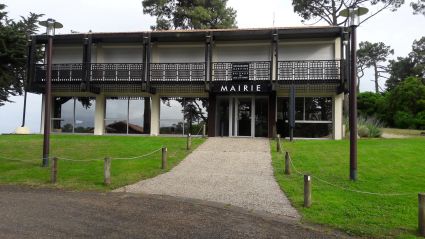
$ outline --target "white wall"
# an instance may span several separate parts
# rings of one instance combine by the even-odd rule
[[[54,45],[53,47],[52,58],[52,63],[54,64],[75,63],[82,63],[83,59],[83,48],[82,43],[81,45],[69,46],[58,46]]]
[[[97,48],[98,55],[100,51],[102,51],[102,60],[100,61],[98,56],[98,62],[107,63],[142,63],[143,61],[143,48],[140,44],[139,46],[98,46]]]
[[[250,61],[270,61],[271,57],[271,44],[269,43],[236,44],[232,43],[226,44],[224,43],[218,43],[214,46],[213,53],[213,62],[227,62]]]
[[[304,43],[300,44],[294,43],[281,43],[279,46],[279,60],[333,60],[335,55],[334,50],[335,52],[335,46],[333,42],[317,42],[315,43]]]
[[[205,48],[204,44],[190,45],[163,45],[159,44],[152,48],[152,63],[182,63],[201,62],[205,62]]]

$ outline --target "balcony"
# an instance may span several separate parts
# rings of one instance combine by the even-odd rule
[[[343,79],[343,67],[341,69],[342,61],[338,60],[313,60],[309,61],[278,61],[278,84],[312,84],[341,83],[341,79]]]
[[[206,79],[206,63],[153,63],[149,64],[148,78],[144,79],[144,63],[93,63],[85,64],[77,63],[75,64],[56,64],[52,65],[52,81],[53,87],[61,87],[65,89],[78,90],[81,83],[88,83],[92,86],[100,88],[104,87],[112,89],[121,87],[131,87],[136,90],[144,83],[149,83],[155,87],[159,87],[167,85],[201,85],[205,83]],[[302,85],[341,84],[343,77],[343,65],[341,60],[310,60],[308,61],[281,61],[277,62],[277,85],[284,85],[293,84]],[[268,61],[254,61],[252,62],[211,62],[211,83],[218,82],[230,82],[236,79],[248,81],[263,82],[271,81],[272,64]],[[39,89],[44,85],[46,74],[46,64],[35,64],[35,75],[30,85],[34,86]]]

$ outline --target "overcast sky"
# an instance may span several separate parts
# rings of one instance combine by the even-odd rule
[[[4,0],[0,2],[7,4],[8,17],[17,19],[21,16],[25,16],[30,12],[45,14],[45,18],[49,17],[55,19],[63,24],[64,28],[57,31],[57,33],[70,33],[70,31],[86,32],[90,30],[94,32],[135,31],[146,30],[154,23],[154,18],[143,14],[141,0],[125,0],[121,1],[111,0],[94,1],[86,0]],[[395,50],[394,58],[398,56],[405,56],[410,52],[413,40],[425,36],[425,17],[421,15],[413,15],[410,7],[407,4],[395,12],[385,11],[372,18],[358,28],[358,41],[383,42]],[[302,26],[300,17],[293,13],[292,0],[263,0],[259,1],[249,0],[229,0],[228,5],[234,8],[237,12],[237,24],[239,28],[262,27],[272,27],[274,21],[274,26],[278,27],[297,26]],[[22,118],[23,96],[9,98],[16,103],[8,103],[0,108],[0,133],[11,133],[21,124]],[[39,133],[40,123],[41,96],[29,93],[27,108],[27,125],[32,132]],[[361,86],[361,91],[373,91],[373,84],[368,73],[369,79],[362,79]]]

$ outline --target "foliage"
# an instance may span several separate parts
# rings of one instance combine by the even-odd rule
[[[194,0],[190,1],[186,0],[142,0],[143,8],[143,13],[156,17],[156,26],[151,26],[152,30],[186,29],[207,29],[230,28],[236,28],[236,11],[230,7],[226,6],[228,0]]]
[[[410,4],[414,12],[414,14],[420,14],[425,15],[425,0],[417,0],[412,2],[410,3],[412,4]]]
[[[284,158],[281,153],[277,153],[275,143],[271,143],[272,161],[277,182],[290,200],[292,205],[297,208],[305,221],[327,225],[344,231],[352,235],[362,236],[366,238],[414,238],[417,233],[417,193],[422,191],[425,187],[425,181],[417,179],[423,177],[425,164],[423,157],[425,153],[425,137],[408,139],[359,139],[358,144],[358,179],[355,183],[349,180],[349,140],[333,141],[315,141],[301,140],[292,142],[284,142],[284,150],[289,151],[294,165],[298,171],[312,175],[313,195],[313,202],[310,208],[303,208],[303,176],[296,173],[292,167],[292,175],[284,175]],[[353,190],[373,192],[386,194],[397,193],[407,193],[403,196],[387,196],[363,194],[345,190],[325,183],[319,179],[325,180],[335,185]]]
[[[380,93],[367,92],[363,92],[358,94],[357,99],[358,112],[360,115],[367,116],[373,116],[382,119],[384,114],[385,114],[386,103],[386,99],[384,95]]]
[[[386,62],[388,56],[394,54],[394,50],[390,46],[386,46],[383,42],[373,43],[367,41],[363,42],[363,41],[359,43],[359,48],[357,51],[358,63],[360,64],[360,68],[364,67],[367,68],[373,67],[374,73],[375,93],[380,93],[379,79],[386,76],[381,74],[387,73],[387,68],[382,63]]]
[[[30,13],[28,17],[22,17],[18,22],[7,18],[7,12],[4,11],[6,7],[4,4],[0,4],[0,106],[4,104],[4,102],[9,102],[8,98],[11,94],[12,96],[22,94],[22,89],[26,75],[26,71],[27,43],[30,35],[34,34],[38,28],[37,23],[39,18],[44,15],[40,14]]]
[[[383,123],[374,117],[370,117],[360,116],[358,119],[357,123],[358,127],[358,135],[363,138],[365,137],[370,138],[377,138],[381,137],[382,133],[381,127],[382,128],[383,127]]]
[[[362,21],[363,22],[377,14],[382,11],[386,9],[390,9],[394,11],[398,8],[403,4],[404,4],[404,0],[293,0],[292,3],[295,12],[304,19],[303,22],[311,20],[319,22],[320,21],[324,21],[330,25],[344,25],[346,21],[346,17],[339,16],[340,11],[350,6],[358,6],[362,4],[367,4],[371,6],[375,6],[374,13],[373,13]]]
[[[397,60],[390,60],[388,68],[389,69],[390,77],[386,82],[387,90],[389,91],[395,88],[399,83],[405,79],[410,76],[415,76],[423,79],[424,81],[425,75],[425,37],[422,38],[413,42],[412,46],[412,50],[407,57],[398,57]]]
[[[42,147],[43,140],[42,135],[21,136],[7,135],[0,135],[0,156],[9,158],[20,159],[25,161],[13,161],[0,157],[0,184],[17,184],[64,188],[82,190],[98,190],[105,191],[134,183],[141,180],[153,177],[165,172],[178,164],[190,151],[186,151],[186,139],[179,137],[140,137],[112,136],[70,135],[51,135],[51,156],[82,160],[99,159],[101,160],[83,162],[67,161],[59,159],[58,174],[58,183],[53,186],[49,182],[50,169],[40,167],[41,163]],[[143,158],[130,160],[114,160],[114,158],[125,158],[143,155],[158,149],[165,145],[168,150],[168,169],[161,170],[161,151]],[[103,182],[103,159],[106,155],[112,157],[111,178],[111,187],[104,187]],[[192,143],[193,150],[205,140],[201,138],[193,138]]]

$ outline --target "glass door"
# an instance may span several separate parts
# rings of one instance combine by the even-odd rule
[[[256,98],[255,101],[255,137],[267,137],[268,135],[268,99],[266,98]]]
[[[251,122],[252,116],[251,118],[252,110],[252,98],[236,98],[238,99],[235,101],[236,105],[235,109],[236,108],[237,112],[235,116],[238,118],[236,118],[237,124],[237,136],[252,136],[251,132]]]

